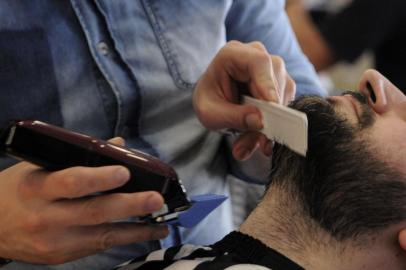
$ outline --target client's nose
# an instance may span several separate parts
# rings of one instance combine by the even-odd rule
[[[388,99],[388,92],[385,86],[385,82],[386,78],[378,72],[374,70],[367,70],[364,74],[360,84],[360,90],[367,98],[372,109],[379,114],[384,113],[389,110]]]
[[[371,84],[368,82],[366,86],[367,91],[368,89],[369,96],[372,102],[375,103],[377,101],[376,96],[373,89]]]

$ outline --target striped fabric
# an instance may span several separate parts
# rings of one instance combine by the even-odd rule
[[[253,270],[302,270],[304,269],[281,254],[263,244],[262,242],[239,232],[232,232],[222,240],[210,246],[205,247],[203,246],[183,245],[160,250],[153,252],[148,255],[125,263],[115,268],[121,270],[204,270],[238,270],[242,269]]]

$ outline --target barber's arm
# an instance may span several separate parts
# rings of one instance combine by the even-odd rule
[[[319,71],[327,68],[336,62],[337,58],[333,50],[326,41],[312,20],[311,16],[305,8],[302,0],[288,0],[286,6],[286,11],[289,17],[293,29],[300,45],[304,53],[315,67],[317,71]]]
[[[128,194],[114,194],[92,197],[85,197],[86,195],[119,187],[129,180],[129,171],[121,166],[111,166],[95,168],[76,167],[54,172],[49,172],[27,162],[22,162],[0,172],[0,257],[34,263],[57,264],[83,257],[111,247],[165,237],[168,233],[166,227],[112,222],[134,216],[146,215],[159,209],[163,206],[163,199],[161,195],[155,192],[147,192]],[[123,140],[117,139],[112,142],[119,143]]]
[[[317,70],[322,70],[330,66],[339,60],[344,60],[350,62],[354,61],[364,52],[368,50],[375,51],[383,48],[386,43],[391,41],[403,27],[404,23],[404,17],[405,1],[401,0],[389,0],[384,4],[379,0],[354,0],[343,9],[336,13],[327,15],[320,24],[316,25],[313,21],[310,15],[303,5],[303,0],[287,0],[286,10],[296,35],[303,50]]]

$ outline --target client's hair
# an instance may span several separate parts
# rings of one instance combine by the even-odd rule
[[[367,131],[374,121],[373,116],[364,105],[364,113],[358,126],[351,125],[348,121],[334,111],[334,106],[327,101],[317,97],[301,97],[292,103],[290,106],[306,113],[309,121],[309,143],[307,155],[303,157],[293,152],[284,146],[276,144],[274,150],[270,185],[276,187],[283,192],[287,193],[301,205],[303,214],[310,217],[336,239],[340,241],[361,236],[373,234],[386,227],[406,219],[406,192],[405,177],[387,164],[377,158],[370,152],[371,146],[361,138],[360,133]],[[355,96],[363,104],[362,96]]]

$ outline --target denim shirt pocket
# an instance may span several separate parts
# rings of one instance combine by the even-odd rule
[[[142,0],[144,7],[162,51],[175,84],[179,89],[192,89],[211,61],[226,41],[224,21],[227,8],[227,1],[210,0],[204,1],[182,0]]]
[[[10,120],[17,119],[37,119],[59,125],[63,122],[60,108],[59,97],[52,59],[46,35],[43,30],[38,29],[12,31],[10,30],[0,31],[0,93],[1,91],[0,104],[1,111],[0,118],[0,128],[4,127]]]

